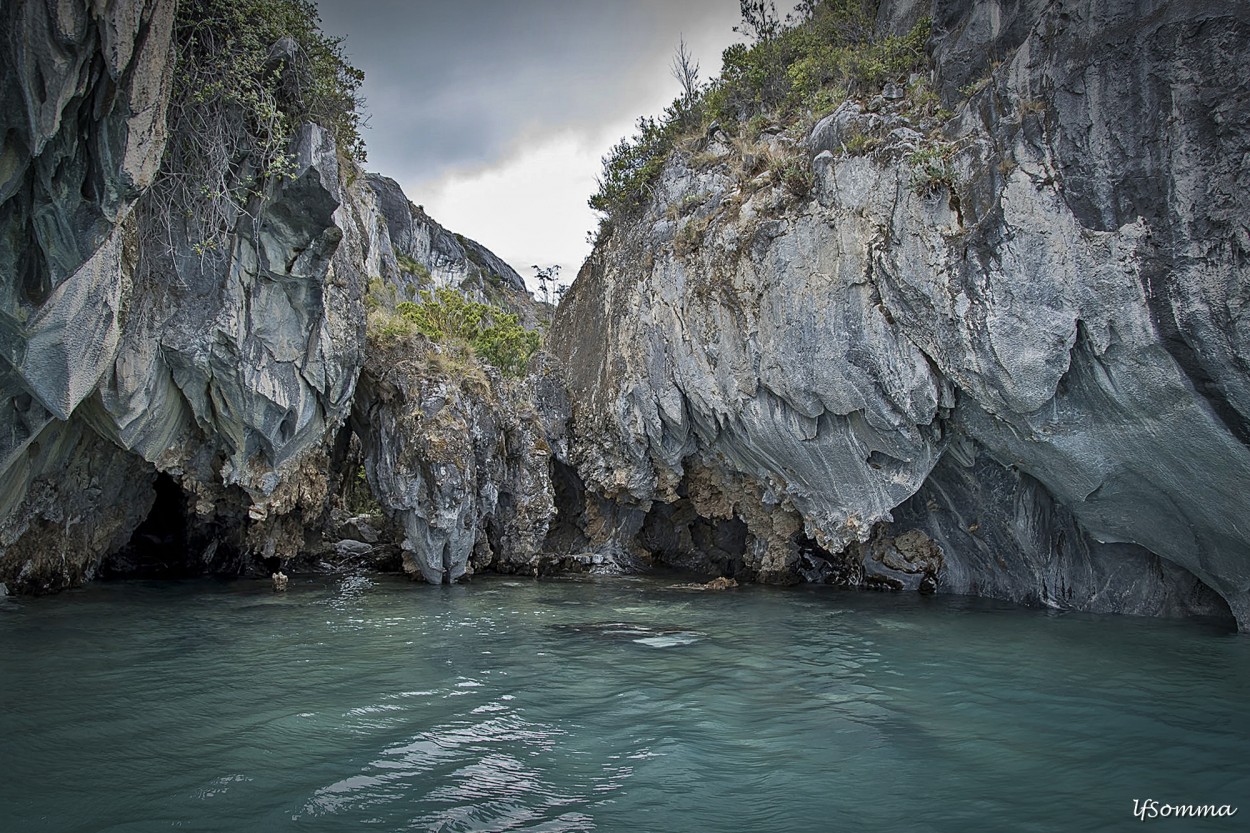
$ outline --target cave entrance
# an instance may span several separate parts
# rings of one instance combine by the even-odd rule
[[[177,577],[191,574],[193,565],[188,549],[188,536],[187,495],[170,474],[160,472],[154,483],[155,499],[148,515],[135,530],[127,544],[119,551],[105,559],[100,568],[101,578],[143,577]]]
[[[746,577],[745,558],[749,536],[747,524],[736,515],[729,518],[709,518],[699,515],[689,498],[682,497],[671,504],[654,503],[645,518],[638,535],[638,543],[657,561],[680,570],[714,577]]]
[[[586,519],[586,488],[574,468],[558,460],[553,456],[550,460],[549,471],[554,493],[555,516],[549,526],[543,549],[547,553],[565,554],[583,551],[589,544],[585,533]]]

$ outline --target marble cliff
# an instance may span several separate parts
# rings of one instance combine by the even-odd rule
[[[451,286],[534,313],[519,276],[481,245],[443,230],[386,178],[363,175],[323,128],[308,122],[291,139],[289,171],[263,181],[264,192],[234,218],[218,251],[205,251],[183,225],[161,223],[151,185],[165,170],[175,7],[170,0],[119,0],[102,4],[21,2],[5,6],[4,159],[0,212],[0,259],[6,267],[0,323],[5,362],[0,385],[0,578],[12,592],[48,592],[108,572],[265,571],[300,558],[315,565],[373,551],[380,532],[351,526],[340,539],[341,494],[360,473],[410,479],[375,484],[398,528],[414,536],[398,547],[417,574],[437,536],[437,521],[415,521],[432,499],[411,482],[429,454],[409,447],[430,435],[393,435],[401,420],[371,395],[391,397],[382,363],[393,358],[382,348],[367,356],[366,308],[372,295],[411,297],[420,286]],[[489,510],[458,512],[471,531],[493,510],[501,489],[483,473],[478,481],[439,485],[458,501],[493,495]],[[431,389],[414,375],[405,380],[427,412],[438,412]],[[486,367],[482,384],[513,388]],[[528,479],[529,465],[490,474]],[[379,461],[379,447],[404,459],[404,466]],[[522,418],[510,410],[499,418],[500,429]],[[159,499],[161,517],[141,527]]]
[[[556,317],[553,347],[568,369],[575,439],[570,457],[588,491],[618,506],[610,537],[714,570],[771,581],[820,580],[987,595],[1062,607],[1154,613],[1218,607],[1213,588],[1245,626],[1250,620],[1250,539],[1244,519],[1250,506],[1247,229],[1245,77],[1234,69],[1245,57],[1250,16],[1236,3],[1022,2],[961,4],[883,3],[877,25],[900,32],[931,14],[932,76],[888,86],[867,101],[847,101],[802,136],[764,129],[751,147],[713,127],[699,143],[671,155],[641,216],[608,231]],[[919,123],[915,81],[927,82],[955,112],[934,137]],[[748,159],[771,152],[811,163],[811,179],[797,188]],[[947,161],[938,172],[923,166],[938,154]]]
[[[6,5],[0,182],[0,430],[0,577],[10,592],[49,592],[107,572],[130,574],[158,563],[184,571],[265,572],[272,567],[398,566],[433,583],[481,571],[530,572],[666,563],[742,580],[981,595],[1061,608],[1153,614],[1228,613],[1250,628],[1250,317],[1246,81],[1250,15],[1240,2],[882,2],[874,23],[881,33],[905,33],[928,16],[928,69],[845,101],[809,125],[758,125],[751,137],[715,123],[668,154],[646,205],[606,227],[524,375],[509,375],[443,343],[374,337],[368,315],[438,285],[513,311],[532,328],[546,317],[513,270],[480,245],[443,230],[386,178],[364,174],[321,126],[302,124],[290,140],[291,171],[264,181],[261,211],[239,218],[210,257],[175,230],[157,251],[150,231],[167,144],[175,5],[169,0],[53,4],[24,1]],[[367,492],[367,507],[349,507],[352,490]]]

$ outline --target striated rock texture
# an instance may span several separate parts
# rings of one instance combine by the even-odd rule
[[[291,165],[285,176],[258,179],[259,193],[237,212],[215,247],[204,247],[156,195],[170,160],[164,156],[173,59],[173,0],[46,4],[19,0],[4,7],[0,205],[0,421],[0,581],[17,592],[49,592],[107,573],[253,572],[267,576],[280,564],[331,566],[385,557],[387,524],[380,519],[346,519],[343,497],[355,484],[350,426],[366,344],[365,299],[374,288],[413,285],[455,285],[491,298],[509,297],[532,318],[518,275],[478,243],[451,235],[410,204],[393,182],[362,173],[315,123],[298,126],[290,143]],[[488,443],[539,442],[513,398],[502,415],[459,400],[448,406],[482,436],[482,483],[528,483],[459,510],[475,524],[486,517],[495,546],[515,547],[518,560],[531,559],[545,532],[547,457],[541,456],[532,486],[512,450],[493,458]],[[435,413],[438,382],[397,379],[388,367],[388,383],[415,396],[408,404]],[[401,507],[426,517],[445,508],[434,494],[413,497]],[[392,435],[398,421],[368,429],[407,456],[423,454]]]
[[[538,408],[543,389],[559,384],[549,374],[535,373],[524,379],[509,379],[473,357],[466,349],[420,341],[375,345],[363,372],[352,425],[362,444],[365,470],[379,505],[402,526],[403,567],[409,573],[432,583],[452,582],[484,570],[538,574],[542,565],[543,547],[555,509],[549,466],[552,440],[548,421]],[[556,418],[554,428],[562,430],[564,420]]]
[[[387,262],[395,268],[394,279],[406,294],[412,294],[410,288],[453,287],[471,291],[484,300],[495,302],[505,299],[504,306],[515,306],[520,300],[517,294],[527,292],[524,281],[513,268],[477,242],[447,231],[425,213],[423,207],[412,204],[395,180],[376,174],[367,174],[369,187],[376,194],[394,255]]]
[[[122,542],[153,501],[152,473],[95,436],[75,409],[93,392],[118,353],[137,247],[133,206],[157,172],[164,146],[174,4],[164,0],[50,4],[17,0],[0,11],[4,27],[0,119],[0,263],[5,268],[0,286],[0,553],[0,579],[19,589],[53,589],[90,575],[92,560],[80,557],[83,549],[102,553]],[[119,492],[128,499],[114,505]]]
[[[996,596],[1066,608],[1151,613],[1222,610],[1218,597],[1250,629],[1250,367],[1247,111],[1250,11],[1241,3],[1023,2],[998,4],[883,3],[879,25],[903,32],[922,14],[933,17],[931,84],[956,115],[931,136],[894,89],[870,102],[848,102],[802,136],[768,131],[747,151],[718,131],[672,156],[643,215],[604,234],[558,312],[552,342],[569,370],[575,438],[568,458],[591,493],[647,517],[636,545],[669,561],[700,550],[697,535],[720,542],[707,571],[777,581],[818,580]],[[764,152],[810,165],[810,183],[762,172],[746,156]]]
[[[883,590],[977,594],[1060,608],[1157,614],[1231,614],[1250,629],[1250,370],[1247,87],[1250,14],[1241,2],[883,2],[878,27],[904,33],[920,16],[932,17],[931,75],[844,105],[804,131],[767,128],[750,140],[713,129],[672,155],[645,211],[606,232],[556,315],[552,349],[522,380],[501,375],[461,345],[370,333],[366,315],[445,287],[516,312],[529,327],[546,319],[515,271],[479,244],[444,230],[387,178],[362,173],[315,123],[294,130],[289,177],[250,176],[257,188],[208,249],[162,201],[174,0],[50,4],[16,0],[3,7],[0,180],[0,585],[19,592],[48,592],[104,575],[398,567],[435,584],[486,571],[533,574],[660,561],[738,581],[813,581]],[[926,87],[954,113],[939,126]]]

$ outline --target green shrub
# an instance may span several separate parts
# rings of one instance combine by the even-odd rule
[[[381,515],[383,511],[372,491],[367,478],[365,467],[361,464],[352,475],[344,478],[344,503],[347,510],[353,515]]]
[[[398,299],[395,285],[386,281],[381,276],[371,276],[368,281],[363,300],[366,311],[389,309],[394,307]]]
[[[659,118],[640,117],[634,136],[623,139],[605,156],[597,193],[589,200],[590,207],[609,216],[636,211],[651,198],[655,181],[679,139],[717,123],[729,133],[753,138],[770,122],[783,127],[829,113],[849,95],[875,94],[888,81],[905,81],[908,75],[927,66],[926,44],[930,33],[930,20],[922,19],[905,36],[878,36],[874,29],[875,5],[858,0],[810,0],[798,5],[799,19],[781,27],[770,3],[742,3],[744,22],[740,29],[755,35],[754,44],[733,44],[723,52],[721,75],[691,95],[680,96]],[[804,187],[801,172],[796,169],[782,177],[796,193]]]
[[[880,139],[861,132],[856,132],[847,138],[844,144],[845,149],[848,155],[853,156],[860,156],[868,154],[880,144]]]
[[[634,136],[621,139],[602,160],[604,170],[598,180],[598,191],[588,202],[592,209],[608,213],[637,208],[645,204],[652,194],[653,184],[658,177],[680,131],[679,121],[675,119],[639,117]]]
[[[877,92],[886,81],[901,80],[927,63],[925,49],[930,27],[929,19],[920,20],[905,36],[877,37],[873,30],[873,17],[859,0],[826,0],[809,5],[805,18],[754,45],[733,44],[722,55],[722,73],[707,93],[708,115],[723,122],[739,122],[766,113],[775,113],[788,122],[805,110],[818,116],[831,110],[849,95],[867,95]]]
[[[781,184],[792,194],[799,197],[806,196],[811,190],[814,184],[814,174],[805,156],[782,155],[770,155],[768,159],[768,166],[775,180]]]
[[[431,278],[430,270],[423,264],[408,255],[401,253],[397,253],[396,257],[399,267],[402,271],[412,275],[423,283],[429,282]]]
[[[396,314],[393,310],[383,307],[372,307],[367,314],[367,336],[372,341],[384,344],[388,342],[406,340],[416,335],[418,329],[412,322]]]
[[[419,332],[432,340],[460,342],[469,345],[476,354],[508,375],[521,376],[526,372],[529,361],[540,346],[541,339],[538,333],[521,326],[518,316],[493,305],[472,301],[451,288],[420,291],[418,302],[404,301],[396,305],[394,319],[379,320],[376,334],[387,339]]]
[[[912,171],[910,184],[914,192],[921,196],[926,196],[944,188],[954,189],[954,172],[950,160],[951,148],[942,146],[930,146],[917,151],[908,156],[907,161]]]
[[[316,6],[307,0],[183,0],[178,5],[175,36],[177,58],[173,101],[211,107],[238,108],[271,164],[280,164],[293,127],[305,121],[315,122],[330,130],[340,148],[363,162],[364,148],[360,133],[359,90],[364,73],[347,62],[340,37],[329,37],[320,31]],[[285,66],[273,54],[274,46],[285,36],[294,40],[296,48],[292,66]]]

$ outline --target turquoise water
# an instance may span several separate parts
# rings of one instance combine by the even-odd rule
[[[1250,639],[1209,623],[1055,614],[952,599],[750,587],[722,593],[682,591],[655,577],[556,581],[479,580],[468,586],[433,588],[391,579],[296,579],[284,596],[250,582],[124,583],[96,586],[50,599],[0,601],[0,831],[330,830],[443,831],[950,831],[1245,830],[1250,814]],[[1234,818],[1138,821],[1133,814],[1134,798],[1171,803],[1241,805]]]

